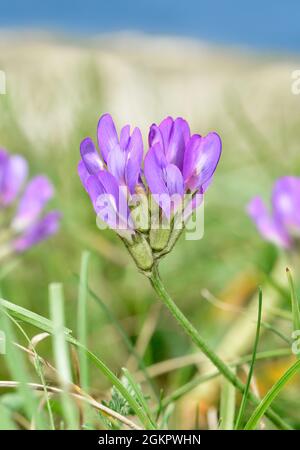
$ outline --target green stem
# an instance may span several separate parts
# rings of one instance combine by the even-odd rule
[[[180,325],[191,338],[192,340],[197,346],[207,357],[223,376],[227,379],[239,390],[244,393],[245,389],[245,385],[239,380],[231,369],[227,365],[210,347],[177,306],[169,295],[164,286],[160,277],[157,266],[155,264],[149,277],[151,284],[158,295]],[[282,429],[291,429],[291,427],[285,422],[273,411],[270,409],[266,412],[266,416],[278,427]],[[249,397],[253,404],[257,406],[260,402],[258,398],[253,394],[249,392]]]

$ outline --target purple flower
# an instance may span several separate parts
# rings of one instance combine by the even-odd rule
[[[173,120],[170,116],[163,120],[159,126],[155,125],[151,125],[149,136],[149,144],[150,148],[145,158],[144,173],[151,193],[167,200],[176,193],[180,198],[186,193],[194,194],[198,193],[203,195],[211,181],[221,155],[221,140],[217,133],[212,132],[205,136],[201,136],[197,134],[191,136],[188,123],[183,118],[178,118]],[[170,202],[162,200],[157,200],[168,218],[171,213]]]
[[[82,141],[80,147],[81,159],[78,166],[78,172],[83,185],[89,195],[97,215],[112,228],[118,230],[125,230],[134,233],[133,224],[130,217],[130,213],[128,203],[130,196],[135,193],[136,188],[140,183],[141,166],[143,155],[143,144],[140,130],[136,127],[130,134],[130,125],[125,125],[120,132],[120,138],[118,135],[113,120],[109,114],[105,114],[99,119],[97,134],[100,153],[99,154],[91,138],[87,138]]]
[[[30,180],[24,189],[23,187],[26,181],[28,169],[27,163],[25,159],[18,155],[11,155],[4,150],[0,150],[0,206],[2,215],[5,215],[4,224],[10,224],[9,228],[1,230],[6,239],[1,241],[2,248],[0,255],[9,255],[14,252],[22,252],[53,234],[58,230],[60,219],[60,212],[54,211],[43,215],[46,205],[53,195],[54,189],[48,178],[42,175],[37,176]],[[14,211],[11,219],[12,207]]]
[[[9,205],[15,200],[21,189],[26,179],[28,170],[27,162],[22,156],[18,155],[9,155],[4,149],[0,149],[0,208],[5,207]]]
[[[52,198],[54,193],[54,189],[47,177],[40,175],[30,180],[26,187],[24,192],[20,200],[17,210],[16,214],[12,223],[13,228],[17,230],[21,230],[32,224],[36,222],[47,203]]]
[[[256,225],[258,230],[265,240],[270,241],[283,248],[289,248],[293,246],[295,240],[300,234],[300,178],[288,176],[277,180],[273,188],[272,199],[272,210],[270,214],[260,197],[256,197],[252,199],[247,208],[248,213]]]
[[[22,235],[14,240],[14,247],[17,252],[22,252],[26,250],[44,240],[54,234],[58,231],[60,222],[61,216],[60,212],[56,211],[51,211],[43,217],[30,225]]]

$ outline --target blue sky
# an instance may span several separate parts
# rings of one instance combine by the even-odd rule
[[[74,35],[99,34],[107,32],[135,30],[153,34],[167,34],[193,37],[223,44],[244,45],[257,48],[300,52],[300,2],[296,0],[279,1],[271,0],[255,0],[244,2],[233,0],[220,1],[208,0],[188,0],[184,1],[170,0],[54,0],[46,2],[39,0],[0,0],[0,27],[32,27],[63,31]]]

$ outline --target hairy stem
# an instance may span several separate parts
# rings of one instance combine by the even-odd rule
[[[154,289],[162,301],[172,314],[179,324],[190,337],[197,346],[207,357],[223,376],[227,379],[239,390],[244,394],[245,386],[235,374],[227,365],[210,347],[195,328],[189,321],[177,306],[168,293],[165,288],[160,277],[157,266],[155,264],[149,277],[151,283]],[[269,408],[265,414],[279,429],[290,429],[292,428],[273,411]],[[248,396],[254,405],[259,405],[259,399],[253,394],[249,392]]]

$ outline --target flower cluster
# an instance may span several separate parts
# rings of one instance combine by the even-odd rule
[[[12,155],[3,149],[0,149],[0,215],[1,219],[0,238],[0,259],[13,255],[15,253],[21,253],[53,234],[58,230],[60,218],[60,213],[57,211],[53,211],[43,214],[44,208],[53,195],[54,191],[53,187],[47,177],[40,175],[33,178],[26,183],[28,172],[28,166],[26,161],[21,155]]]
[[[293,247],[295,241],[300,235],[300,178],[290,176],[286,176],[277,180],[274,185],[272,195],[272,212],[270,213],[260,197],[256,197],[252,199],[247,208],[248,213],[256,225],[258,230],[264,239],[274,243],[279,247],[287,249]]]
[[[148,141],[149,147],[143,160],[144,153],[142,136],[139,128],[134,128],[132,132],[129,125],[124,126],[118,134],[110,114],[104,114],[99,120],[97,132],[98,150],[91,138],[85,138],[80,145],[81,159],[78,166],[78,172],[83,185],[89,195],[98,218],[121,236],[139,267],[144,270],[150,269],[154,260],[171,248],[179,233],[174,230],[174,219],[180,212],[182,220],[179,222],[181,230],[191,213],[203,201],[203,196],[211,181],[221,155],[221,140],[217,133],[212,132],[206,136],[192,135],[188,124],[184,119],[167,117],[159,125],[153,124],[150,128]],[[152,205],[156,204],[156,216]]]

